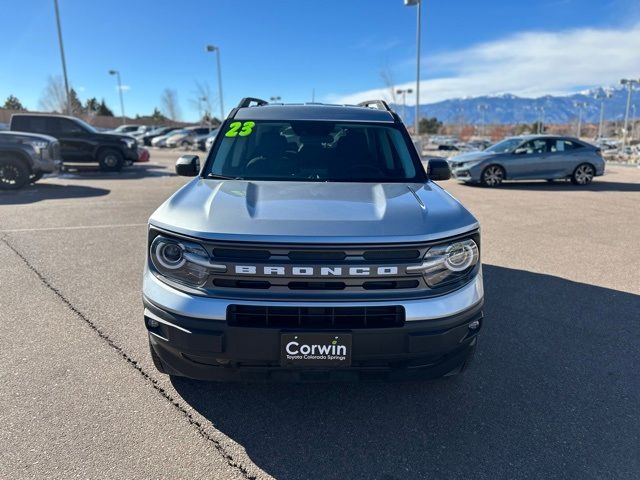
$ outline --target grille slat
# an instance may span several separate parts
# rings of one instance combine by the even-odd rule
[[[405,316],[404,308],[400,306],[368,307],[281,307],[230,305],[227,311],[227,321],[230,326],[243,327],[284,328],[332,329],[351,328],[390,328],[404,326]]]

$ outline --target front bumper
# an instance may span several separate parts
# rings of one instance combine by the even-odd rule
[[[204,380],[241,380],[258,381],[281,380],[332,380],[432,378],[440,377],[459,368],[476,345],[477,337],[482,325],[483,288],[481,272],[469,285],[443,296],[418,300],[387,302],[248,302],[193,296],[167,286],[147,270],[144,282],[145,325],[148,331],[151,346],[170,374]],[[332,331],[352,334],[352,363],[350,367],[329,368],[325,367],[283,368],[280,364],[281,334],[287,332],[313,332],[309,329],[238,327],[228,325],[226,319],[227,306],[233,305],[308,306],[363,306],[402,305],[406,313],[403,327],[338,329]]]
[[[125,160],[129,160],[134,162],[138,160],[138,151],[137,146],[132,149],[127,148],[123,149],[123,153]]]

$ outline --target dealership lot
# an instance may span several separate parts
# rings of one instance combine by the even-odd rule
[[[445,182],[441,183],[479,218],[483,231],[482,250],[487,297],[485,327],[474,366],[462,377],[447,381],[380,384],[211,384],[168,378],[156,372],[150,360],[142,317],[141,276],[146,244],[146,221],[151,212],[186,180],[172,173],[176,152],[152,151],[151,161],[111,175],[88,169],[48,179],[16,193],[0,192],[0,310],[3,348],[0,352],[0,438],[4,445],[0,478],[76,477],[169,478],[387,478],[637,478],[640,471],[640,362],[638,325],[640,318],[640,169],[614,166],[587,187],[541,182],[507,184],[494,190]]]

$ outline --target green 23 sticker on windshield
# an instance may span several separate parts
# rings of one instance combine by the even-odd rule
[[[233,137],[240,136],[242,137],[250,135],[253,131],[253,127],[255,126],[255,122],[251,121],[244,122],[231,122],[229,130],[225,134],[226,137]]]

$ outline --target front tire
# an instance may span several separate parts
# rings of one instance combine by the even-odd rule
[[[0,158],[0,190],[16,190],[23,187],[29,183],[30,173],[29,169],[24,162],[17,158]]]
[[[571,180],[574,185],[587,185],[591,183],[595,174],[595,168],[590,163],[584,163],[577,166],[572,175]]]
[[[112,172],[119,171],[123,168],[124,162],[123,156],[118,150],[112,149],[105,149],[100,152],[98,156],[98,160],[100,167],[102,171],[107,171]]]
[[[486,187],[496,187],[500,185],[503,181],[505,177],[505,173],[503,168],[497,165],[490,165],[484,169],[481,175],[481,184]]]

